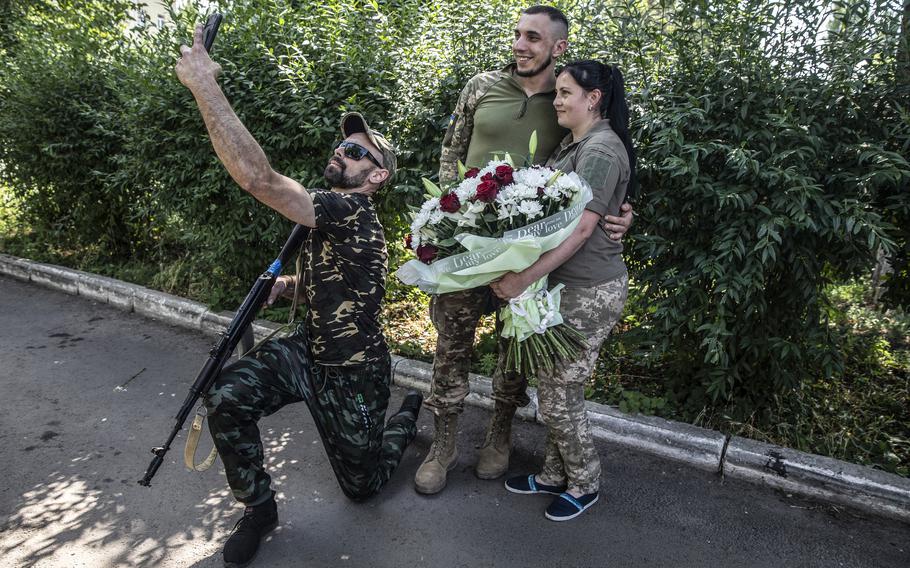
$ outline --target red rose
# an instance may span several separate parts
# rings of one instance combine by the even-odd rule
[[[412,241],[413,239],[412,234],[407,234],[405,238],[405,243],[407,248],[410,249],[412,248]]]
[[[460,208],[461,204],[459,199],[457,195],[453,193],[448,193],[440,198],[440,209],[444,212],[449,213],[453,213],[457,212]]]
[[[496,179],[503,186],[511,184],[513,181],[513,168],[508,165],[501,165],[496,167],[495,174]]]
[[[476,194],[476,199],[483,202],[492,202],[497,196],[499,187],[495,181],[484,181],[477,187]]]
[[[465,172],[465,178],[472,178],[476,177],[479,172],[479,168],[474,167],[469,169]]]
[[[429,265],[435,258],[438,252],[438,250],[435,246],[431,245],[421,245],[416,249],[416,254],[419,260]]]
[[[486,173],[480,178],[482,182],[493,182],[497,184],[498,186],[498,183],[493,173]]]

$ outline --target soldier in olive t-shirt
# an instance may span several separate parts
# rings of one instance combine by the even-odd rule
[[[475,75],[464,87],[443,142],[439,181],[449,182],[457,180],[457,162],[460,158],[466,166],[482,168],[497,155],[501,157],[508,153],[520,167],[527,157],[533,164],[543,164],[568,132],[558,125],[553,105],[555,91],[549,90],[528,95],[514,76],[514,63],[501,69]],[[538,145],[534,156],[528,156],[529,142],[533,132],[537,132]]]
[[[457,181],[459,160],[469,167],[484,167],[494,156],[508,153],[520,167],[527,156],[531,134],[537,131],[537,149],[530,161],[542,164],[567,132],[558,125],[553,104],[555,96],[555,60],[567,49],[568,21],[558,8],[535,6],[523,11],[516,25],[512,49],[515,61],[501,69],[478,74],[468,81],[460,95],[442,144],[439,173],[440,183]],[[468,375],[478,320],[496,304],[488,287],[432,296],[430,307],[431,318],[438,334],[430,393],[424,404],[434,412],[434,435],[430,450],[415,475],[415,489],[422,494],[436,494],[445,487],[448,471],[456,466],[458,455],[455,438],[457,420],[469,391]],[[505,349],[500,345],[500,362],[493,376],[492,395],[496,402],[484,440],[477,454],[475,473],[481,479],[496,479],[507,470],[511,447],[511,422],[517,408],[528,405],[527,379],[517,373],[501,372]]]

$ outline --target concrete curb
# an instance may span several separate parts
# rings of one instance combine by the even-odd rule
[[[684,423],[671,421],[658,417],[626,414],[613,407],[591,402],[586,402],[590,422],[597,437],[667,458],[684,462],[692,466],[711,471],[719,471],[726,437],[718,432]]]
[[[725,455],[723,470],[724,475],[770,486],[781,490],[874,512],[881,515],[910,521],[910,480],[905,478],[868,467],[735,436],[730,439]]]
[[[852,506],[872,513],[910,522],[910,479],[862,466],[737,437],[728,437],[719,432],[655,417],[623,414],[613,407],[587,402],[588,415],[595,437],[687,464],[691,466],[821,500]],[[172,295],[105,277],[57,266],[0,254],[0,274],[81,296],[171,324],[213,334],[221,333],[231,320],[231,312],[214,313],[202,304]],[[393,356],[393,382],[400,386],[429,392],[431,364]],[[471,374],[471,394],[465,399],[468,404],[493,408],[490,378]],[[522,419],[540,422],[536,389],[530,389],[531,404],[517,413]],[[280,326],[260,319],[253,327],[256,340],[262,339]]]

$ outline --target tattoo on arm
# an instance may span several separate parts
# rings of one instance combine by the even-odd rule
[[[214,80],[193,92],[216,153],[234,180],[255,198],[293,221],[311,227],[316,226],[312,200],[305,188],[297,182],[279,174],[273,170],[265,153],[237,116],[218,85]]]
[[[215,85],[195,95],[215,151],[235,181],[247,190],[259,180],[264,179],[271,171],[271,166],[263,151],[249,132],[242,124],[219,88]]]

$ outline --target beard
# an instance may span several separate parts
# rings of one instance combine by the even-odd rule
[[[361,186],[372,171],[367,170],[351,177],[347,175],[345,163],[332,158],[329,162],[324,171],[324,177],[327,183],[332,187],[343,189],[351,189]]]
[[[546,60],[542,64],[535,68],[530,71],[521,71],[516,67],[515,72],[517,76],[524,77],[532,77],[537,75],[544,71],[553,61],[552,56],[548,55]]]

